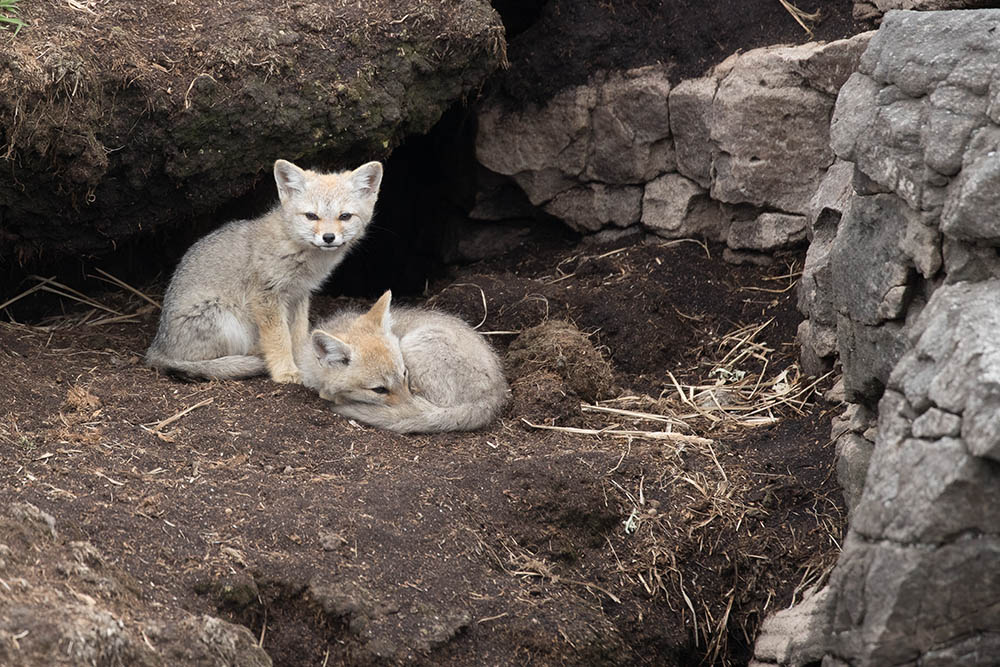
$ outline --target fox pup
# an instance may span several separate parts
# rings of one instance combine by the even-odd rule
[[[491,422],[506,404],[509,392],[499,359],[487,342],[461,319],[432,310],[415,308],[395,308],[390,312],[391,292],[387,291],[367,313],[341,312],[321,323],[312,333],[311,340],[300,352],[303,384],[319,392],[321,397],[334,403],[334,411],[349,418],[398,432],[432,432],[477,429]]]
[[[280,203],[261,218],[230,222],[196,242],[181,259],[165,295],[157,333],[145,356],[147,364],[181,376],[197,378],[237,379],[268,373],[276,383],[300,382],[300,373],[294,362],[294,350],[309,339],[309,296],[344,258],[352,245],[363,235],[371,219],[383,174],[382,164],[372,161],[352,171],[327,174],[304,170],[287,161],[278,159],[273,167]]]

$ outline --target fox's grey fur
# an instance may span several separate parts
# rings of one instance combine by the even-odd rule
[[[181,259],[164,298],[158,331],[145,357],[148,365],[187,377],[233,379],[268,373],[277,382],[299,382],[300,376],[294,362],[294,348],[308,340],[309,298],[364,233],[372,217],[382,177],[382,165],[373,161],[353,171],[325,174],[301,169],[289,162],[279,159],[273,168],[281,203],[261,218],[228,223],[195,243]]]
[[[496,418],[507,402],[509,391],[499,359],[485,339],[459,318],[429,309],[413,308],[389,308],[391,294],[387,291],[368,313],[353,311],[341,312],[317,325],[309,342],[299,352],[303,383],[334,404],[333,409],[341,415],[372,425],[399,432],[434,432],[478,429]]]

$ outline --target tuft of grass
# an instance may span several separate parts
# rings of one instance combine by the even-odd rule
[[[18,17],[19,9],[17,5],[20,0],[0,0],[0,29],[7,28],[5,29],[13,28],[14,35],[17,35],[21,28],[27,25],[25,21]]]

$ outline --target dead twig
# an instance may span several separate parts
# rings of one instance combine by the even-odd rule
[[[140,426],[145,430],[154,434],[162,433],[163,429],[167,426],[175,422],[196,409],[211,404],[215,398],[209,397],[158,422],[143,424]]]
[[[533,423],[522,417],[522,422],[531,428],[539,430],[547,430],[580,435],[604,435],[613,437],[640,438],[655,440],[663,440],[700,445],[711,444],[711,440],[697,436],[661,431],[648,431],[621,429],[616,425],[603,429],[596,429],[572,427],[565,427],[537,424]]]

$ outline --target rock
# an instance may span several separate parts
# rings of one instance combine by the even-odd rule
[[[465,221],[459,220],[449,227],[450,241],[445,243],[442,249],[442,260],[448,264],[459,264],[476,262],[484,259],[499,257],[515,248],[520,247],[531,234],[530,220],[519,223],[493,223],[482,221]]]
[[[991,4],[990,0],[855,0],[853,10],[854,19],[861,21],[865,21],[879,18],[891,10],[910,10],[933,11],[986,7]]]
[[[967,143],[987,122],[988,101],[986,96],[995,64],[980,55],[1000,47],[1000,12],[986,10],[976,13],[974,28],[967,12],[930,13],[900,12],[889,14],[860,61],[859,70],[841,89],[831,126],[832,146],[839,157],[853,161],[868,178],[904,199],[915,210],[938,211],[945,203],[945,198],[961,197],[960,188],[946,187],[963,162],[968,165],[974,160],[963,155]],[[989,161],[978,165],[979,179],[989,178]],[[961,217],[954,202],[950,203],[955,215]],[[976,188],[974,177],[966,187]],[[982,148],[993,141],[982,141]]]
[[[728,203],[747,203],[791,213],[806,214],[809,202],[834,158],[829,146],[829,120],[834,101],[830,88],[851,69],[865,43],[861,40],[848,46],[831,47],[812,44],[795,47],[775,47],[755,50],[732,58],[728,72],[719,83],[708,122],[714,147],[712,197]],[[809,73],[823,72],[815,87],[809,86]]]
[[[712,179],[711,172],[712,159],[710,130],[708,118],[718,86],[718,81],[714,76],[682,81],[670,91],[671,132],[673,136],[676,154],[677,171],[706,189],[710,188]]]
[[[797,341],[800,346],[800,364],[807,374],[820,375],[831,368],[837,351],[835,291],[830,265],[830,254],[842,214],[852,193],[851,180],[853,165],[839,160],[828,171],[810,202],[807,233],[810,238],[802,275],[797,288],[798,308],[806,319],[798,326]]]
[[[816,236],[816,228],[829,225],[835,228],[847,207],[850,198],[853,193],[852,183],[854,170],[854,164],[838,159],[827,171],[818,187],[810,200],[807,213],[809,220],[809,237],[811,241]]]
[[[848,401],[873,405],[882,395],[889,375],[907,347],[906,334],[903,321],[890,321],[877,326],[861,324],[843,316],[838,316],[836,332],[841,363],[844,371],[845,395]]]
[[[745,221],[734,221],[729,228],[726,241],[728,247],[737,250],[746,250],[769,251],[790,247],[805,240],[807,233],[807,218],[803,215],[797,215],[765,212],[760,214],[755,220]]]
[[[592,114],[592,143],[584,176],[588,180],[617,185],[643,183],[661,174],[675,169],[674,145],[671,139],[671,127],[668,101],[671,88],[665,67],[648,66],[620,73],[612,73],[600,88],[600,98]]]
[[[892,289],[909,285],[914,266],[901,247],[908,224],[920,224],[914,212],[896,198],[889,195],[874,195],[866,197],[855,197],[840,224],[830,252],[831,271],[837,311],[856,322],[870,326],[876,326],[887,320],[903,317],[905,304],[894,298]]]
[[[621,227],[626,227],[638,222],[641,216],[643,191],[639,186],[616,186],[597,183],[592,183],[567,190],[557,195],[543,207],[546,212],[561,219],[576,231],[596,231],[609,224]]]
[[[1000,128],[993,127],[978,132],[963,156],[961,173],[949,189],[941,216],[941,232],[952,238],[992,246],[1000,245],[1000,230],[996,229],[995,221],[1000,215],[1000,206],[996,194],[1000,189]]]
[[[861,406],[832,429],[838,452],[838,472],[851,510],[849,533],[827,589],[828,604],[801,629],[770,626],[777,634],[758,641],[758,657],[792,665],[801,658],[827,665],[938,664],[993,665],[998,647],[1000,576],[987,566],[1000,554],[1000,416],[1000,346],[994,333],[1000,326],[1000,273],[995,226],[1000,114],[995,114],[997,64],[992,55],[1000,44],[1000,10],[974,12],[889,12],[861,60],[860,69],[842,88],[833,117],[830,140],[839,158],[855,161],[854,193],[840,221],[828,254],[846,399],[879,408],[873,448]],[[799,302],[810,312],[822,313],[823,258],[818,253],[809,264]],[[774,650],[774,646],[797,646],[796,652]]]
[[[796,341],[800,348],[799,363],[802,370],[806,375],[819,376],[831,370],[833,366],[833,358],[837,351],[836,326],[823,326],[806,319],[799,323],[796,335]]]
[[[849,514],[853,512],[859,501],[863,491],[872,454],[875,444],[855,432],[848,432],[836,441],[837,479],[844,492],[844,498]]]
[[[668,173],[646,184],[643,192],[641,220],[643,226],[660,236],[667,238],[681,238],[702,237],[722,241],[728,228],[728,215],[720,205],[709,198],[707,191],[695,182],[677,173]]]
[[[828,126],[836,92],[856,66],[869,34],[831,43],[757,49],[730,58],[706,76],[670,86],[666,67],[657,65],[620,72],[597,72],[585,84],[560,91],[545,103],[511,108],[496,94],[480,110],[476,157],[490,170],[513,177],[531,201],[580,231],[594,232],[606,225],[625,225],[636,221],[630,186],[644,186],[642,222],[645,227],[669,239],[692,234],[725,241],[734,217],[742,221],[731,249],[771,250],[799,242],[804,226],[796,216],[808,215],[811,198],[835,158],[829,147]],[[731,207],[757,208],[752,215]],[[761,214],[755,226],[745,222]],[[694,186],[710,190],[709,198]],[[587,206],[597,214],[586,215]]]
[[[540,205],[550,200],[557,194],[572,187],[585,169],[591,141],[591,111],[599,98],[598,92],[590,86],[579,86],[560,92],[540,108],[533,105],[517,111],[506,109],[501,102],[494,100],[483,105],[478,115],[478,130],[476,140],[476,156],[480,163],[492,171],[514,177],[534,205]]]
[[[844,497],[849,513],[853,513],[863,492],[874,444],[874,435],[870,432],[876,421],[876,414],[862,405],[850,404],[842,415],[834,418],[831,430],[831,439],[835,443],[838,481],[843,489]]]
[[[724,248],[722,257],[725,262],[736,265],[749,265],[762,267],[771,266],[774,262],[774,258],[769,255],[753,251],[739,250],[728,248]]]
[[[276,8],[273,3],[251,0],[238,8],[215,4],[202,7],[196,22],[165,0],[119,8],[114,17],[68,5],[34,5],[21,13],[32,29],[22,31],[0,53],[0,153],[6,157],[7,176],[0,180],[0,209],[4,210],[0,255],[19,258],[19,264],[105,254],[173,224],[204,223],[220,206],[247,192],[270,171],[276,157],[345,166],[386,155],[408,135],[427,132],[449,106],[478,87],[503,59],[503,26],[486,0],[468,0],[432,8],[416,0],[403,0],[389,6],[364,4],[348,7],[306,2]],[[110,30],[105,37],[94,37],[98,30]]]
[[[941,241],[942,249],[942,259],[945,276],[945,282],[950,283],[966,281],[974,282],[993,278],[1000,277],[1000,260],[995,249],[988,247],[971,245],[945,237]]]
[[[675,168],[674,150],[670,132],[669,98],[670,88],[667,69],[662,66],[649,66],[621,72],[600,72],[592,76],[589,83],[559,92],[542,106],[530,105],[523,109],[511,110],[498,98],[491,99],[481,106],[475,153],[481,164],[495,172],[514,177],[534,205],[544,205],[569,190],[577,190],[568,206],[573,207],[584,191],[602,187],[641,184]],[[629,218],[628,224],[638,221],[638,216],[612,216],[619,221]],[[571,226],[580,227],[579,218],[573,218]],[[566,203],[553,207],[562,212]]]
[[[514,219],[532,219],[538,215],[538,210],[531,204],[520,187],[508,177],[498,174],[481,167],[477,174],[477,189],[473,206],[468,212],[468,218],[480,221],[506,221]]]
[[[832,600],[828,589],[809,591],[801,603],[768,616],[761,625],[755,648],[755,659],[766,662],[750,663],[762,666],[770,664],[777,664],[803,667],[810,664],[818,664],[827,650],[828,640],[821,633],[830,612],[829,610]]]

